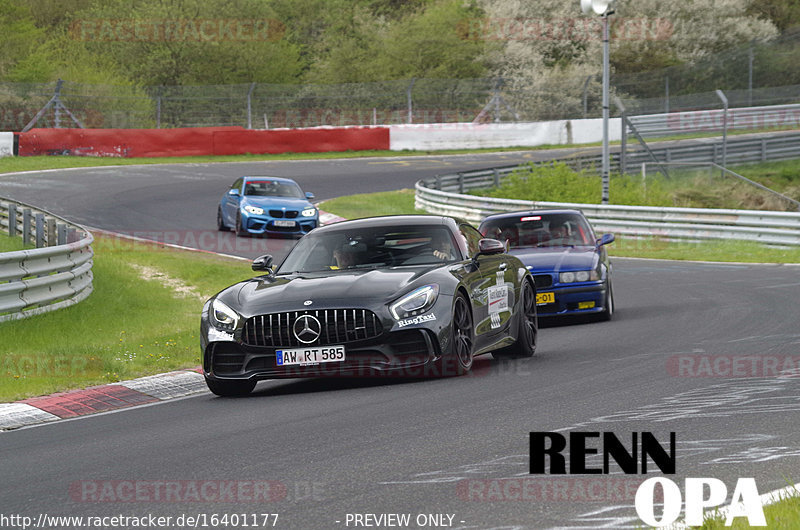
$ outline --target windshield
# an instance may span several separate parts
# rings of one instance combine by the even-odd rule
[[[308,272],[365,269],[375,269],[391,267],[445,263],[460,260],[461,257],[451,233],[447,228],[438,226],[410,227],[378,227],[350,229],[310,233],[298,243],[278,269],[276,274],[288,274],[296,272]]]
[[[493,238],[502,241],[508,241],[510,248],[552,247],[563,246],[585,246],[594,244],[593,233],[587,221],[583,216],[576,214],[550,214],[536,215],[532,214],[512,217],[507,217],[489,220],[481,227],[481,231],[485,237]]]
[[[245,182],[244,196],[265,196],[276,197],[305,198],[299,186],[293,183],[265,179],[263,180],[249,180]]]

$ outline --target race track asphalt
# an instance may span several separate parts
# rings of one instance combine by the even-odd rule
[[[766,361],[768,370],[797,368],[800,331],[796,298],[800,290],[799,267],[726,264],[679,263],[616,259],[614,285],[618,312],[611,322],[545,326],[535,358],[503,362],[480,357],[471,376],[441,380],[298,380],[261,382],[250,398],[222,399],[209,394],[0,434],[0,513],[4,515],[159,516],[279,513],[276,529],[354,528],[347,515],[397,513],[454,515],[450,528],[642,527],[633,507],[634,485],[647,477],[621,474],[540,478],[529,475],[528,435],[529,431],[609,431],[628,441],[632,432],[651,431],[664,444],[675,431],[677,442],[677,474],[670,477],[681,485],[683,477],[714,477],[723,480],[731,493],[738,477],[755,477],[761,493],[799,481],[800,471],[800,377],[788,371],[779,377],[730,377],[723,361],[747,357],[738,366],[747,375]],[[29,176],[0,176],[0,195],[32,203],[91,226],[127,232],[213,230],[215,202],[235,176],[254,172],[294,177],[320,199],[351,193],[412,187],[418,178],[448,171],[490,166],[496,162],[485,154],[462,157],[163,166],[63,171]],[[195,499],[188,490],[204,481],[233,481],[245,492],[233,502],[209,489],[207,497]],[[279,498],[271,502],[248,502],[248,481],[272,481]],[[137,482],[151,493],[131,502],[124,488]],[[716,363],[707,375],[702,359]],[[161,482],[173,482],[172,498]],[[151,492],[160,486],[161,496],[156,500]],[[238,252],[250,257],[254,248]],[[592,467],[603,460],[591,457]]]

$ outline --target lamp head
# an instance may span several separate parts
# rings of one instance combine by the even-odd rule
[[[593,13],[599,15],[604,15],[612,6],[615,0],[581,0],[581,8],[584,14],[589,14]]]

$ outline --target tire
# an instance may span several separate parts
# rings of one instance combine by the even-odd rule
[[[602,321],[609,321],[612,319],[615,309],[615,305],[612,286],[609,280],[608,287],[606,293],[605,306],[604,311],[599,314],[598,318]]]
[[[451,339],[452,345],[450,357],[442,359],[440,363],[440,371],[442,376],[459,376],[467,374],[471,370],[473,363],[474,335],[472,312],[469,304],[465,296],[459,292],[454,299],[451,329]]]
[[[520,304],[520,317],[518,321],[518,328],[517,341],[512,345],[502,349],[493,352],[493,356],[497,358],[509,359],[518,358],[530,358],[535,354],[538,335],[538,321],[535,290],[529,281],[525,281],[522,290]]]
[[[241,224],[241,214],[237,213],[235,228],[235,231],[236,235],[242,237],[247,236],[250,234],[245,230],[244,230]]]
[[[244,396],[249,394],[254,388],[257,382],[248,380],[240,381],[239,380],[223,381],[206,378],[205,381],[210,391],[216,395],[224,397],[229,397]]]
[[[225,225],[223,219],[221,209],[222,208],[218,207],[217,214],[217,229],[220,231],[227,231],[228,229]]]

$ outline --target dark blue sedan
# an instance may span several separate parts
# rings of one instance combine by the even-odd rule
[[[312,193],[304,193],[296,182],[290,179],[265,176],[247,176],[237,179],[221,199],[217,213],[217,225],[219,230],[233,229],[240,236],[252,234],[293,234],[302,235],[309,232],[318,226],[319,220],[318,209],[309,201],[315,197]]]
[[[492,215],[484,219],[478,228],[485,237],[508,242],[510,253],[518,257],[532,273],[537,289],[538,313],[541,317],[584,314],[595,314],[605,320],[610,319],[614,311],[614,300],[612,284],[612,268],[605,246],[614,241],[614,234],[606,234],[597,239],[591,225],[579,210],[534,210]]]

